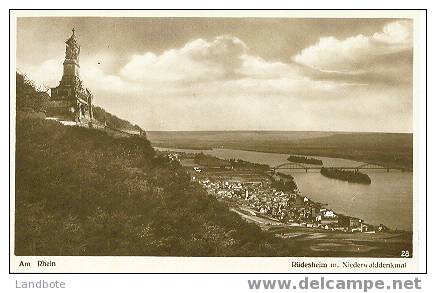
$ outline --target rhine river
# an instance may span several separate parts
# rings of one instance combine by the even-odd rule
[[[413,173],[408,172],[377,170],[362,170],[362,172],[368,174],[373,182],[369,185],[350,183],[325,177],[319,173],[319,170],[312,170],[307,173],[303,170],[281,170],[281,172],[290,174],[294,177],[299,189],[303,195],[315,201],[327,204],[329,208],[339,213],[364,219],[367,223],[376,225],[381,223],[393,229],[412,231],[413,225],[413,213],[412,209],[413,195]],[[256,163],[267,164],[272,167],[287,162],[288,154],[268,153],[228,149],[198,150],[156,148],[160,150],[170,150],[191,153],[201,152],[224,159],[234,158]],[[325,166],[358,166],[365,163],[345,159],[321,157],[314,157],[321,159]]]

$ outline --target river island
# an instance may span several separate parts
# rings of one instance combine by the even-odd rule
[[[328,204],[314,201],[301,193],[292,175],[279,172],[270,173],[270,165],[253,163],[238,159],[232,159],[226,160],[202,153],[190,154],[180,152],[170,154],[171,158],[179,161],[186,166],[191,175],[192,180],[198,182],[211,195],[230,204],[231,209],[247,219],[270,226],[278,226],[285,225],[303,227],[310,227],[347,232],[367,232],[386,231],[390,229],[381,223],[377,226],[365,223],[363,219],[338,213],[328,208]],[[324,168],[320,170],[331,170]]]
[[[411,233],[390,228],[382,223],[366,223],[364,219],[347,214],[338,212],[328,207],[328,203],[318,202],[301,193],[292,175],[281,172],[271,172],[270,166],[266,164],[254,163],[239,159],[225,159],[199,152],[188,152],[160,149],[160,153],[181,164],[190,175],[193,182],[198,183],[211,196],[227,204],[230,210],[236,213],[248,222],[254,223],[264,230],[284,239],[297,240],[308,245],[306,255],[346,255],[358,252],[358,255],[374,255],[375,250],[380,250],[380,255],[395,257],[399,248],[404,246],[411,252]]]

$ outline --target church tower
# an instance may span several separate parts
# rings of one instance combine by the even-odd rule
[[[65,55],[65,59],[63,63],[63,75],[58,87],[51,88],[51,100],[48,111],[48,116],[56,118],[63,121],[68,121],[84,123],[92,122],[93,117],[92,106],[92,94],[88,89],[84,88],[81,80],[79,76],[80,67],[79,63],[80,47],[78,43],[74,28],[72,34],[66,41]]]

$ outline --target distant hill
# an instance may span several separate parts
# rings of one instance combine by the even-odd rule
[[[265,152],[345,158],[364,162],[373,163],[410,170],[413,170],[413,134],[409,133],[362,133],[340,132],[290,131],[215,131],[205,132],[183,131],[179,132],[149,131],[148,136],[153,145],[161,147],[197,149],[226,148]]]
[[[166,145],[170,144],[179,145],[194,145],[198,142],[201,146],[212,147],[216,147],[220,144],[224,144],[244,142],[248,144],[252,144],[262,142],[271,142],[294,141],[300,139],[312,138],[328,136],[335,133],[333,132],[319,132],[315,131],[311,132],[297,131],[149,131],[148,133],[149,137],[153,144],[160,145]]]
[[[346,134],[338,133],[329,136],[318,138],[311,138],[299,140],[286,147],[289,152],[300,154],[345,158],[397,168],[409,170],[413,170],[413,134],[407,133],[348,133]]]
[[[375,147],[380,148],[400,148],[411,149],[413,145],[413,135],[409,133],[335,133],[328,136],[322,137],[299,139],[297,144],[301,146],[319,145],[323,145],[327,147],[331,147],[346,146],[362,148],[371,148]]]

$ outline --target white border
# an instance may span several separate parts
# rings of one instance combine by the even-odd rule
[[[414,198],[413,202],[414,222],[414,235],[413,239],[414,257],[410,259],[395,259],[345,258],[351,262],[369,263],[376,261],[407,263],[407,269],[403,270],[358,269],[350,270],[300,269],[290,268],[290,262],[295,261],[336,263],[341,262],[344,258],[298,258],[266,257],[259,258],[249,257],[124,257],[18,257],[13,255],[14,243],[13,238],[14,224],[14,196],[11,196],[11,210],[10,217],[12,234],[10,239],[11,267],[11,272],[70,272],[109,273],[122,272],[126,273],[139,272],[160,272],[184,272],[257,273],[277,272],[290,273],[334,273],[353,272],[378,273],[383,272],[388,273],[425,272],[425,266],[425,215],[425,176],[417,176],[425,173],[425,154],[423,150],[425,142],[425,91],[425,12],[421,11],[330,11],[286,11],[280,10],[254,11],[108,11],[52,11],[11,11],[10,73],[11,101],[10,105],[11,141],[10,169],[11,195],[15,194],[14,178],[15,170],[15,113],[16,23],[16,17],[37,16],[102,16],[169,17],[293,17],[337,17],[346,18],[359,17],[378,18],[382,17],[391,18],[414,18],[414,134]],[[22,269],[17,266],[20,260],[34,262],[41,259],[56,261],[58,267],[52,268],[42,268],[36,269],[34,265],[29,269]]]

